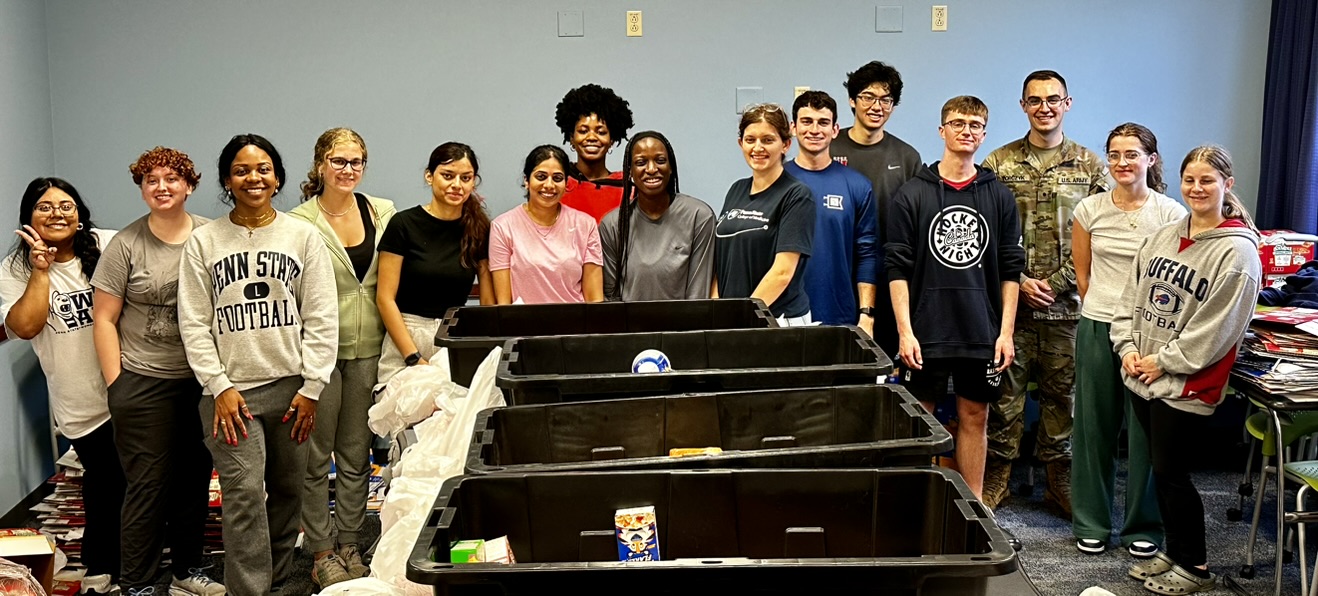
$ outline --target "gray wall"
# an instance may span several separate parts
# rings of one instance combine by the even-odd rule
[[[89,200],[99,225],[120,228],[145,211],[125,167],[143,150],[162,143],[191,153],[204,175],[192,209],[213,216],[225,211],[216,201],[214,157],[232,134],[251,131],[267,135],[284,151],[292,187],[305,174],[315,137],[328,126],[354,126],[368,141],[371,165],[362,189],[409,206],[429,199],[420,173],[430,149],[448,139],[471,143],[482,160],[483,192],[496,215],[521,201],[520,162],[533,145],[561,140],[553,122],[553,108],[566,90],[589,81],[611,86],[632,103],[638,126],[666,132],[678,153],[684,190],[718,207],[730,182],[749,174],[735,145],[735,87],[761,86],[765,101],[791,102],[793,86],[804,85],[844,97],[844,73],[873,58],[883,59],[902,70],[907,89],[888,129],[915,145],[930,162],[942,152],[935,132],[941,103],[955,94],[978,94],[993,110],[984,152],[1024,134],[1028,124],[1017,106],[1021,79],[1032,69],[1054,68],[1068,77],[1075,105],[1066,122],[1071,136],[1096,149],[1114,125],[1132,119],[1153,128],[1173,169],[1190,147],[1208,140],[1224,144],[1237,155],[1237,191],[1252,206],[1257,184],[1269,3],[1261,0],[1087,0],[1044,5],[1014,0],[949,0],[949,32],[929,32],[929,2],[877,0],[904,7],[904,33],[874,33],[875,1],[727,0],[504,0],[499,2],[298,0],[103,0],[0,0],[0,130],[8,141],[0,146],[0,182],[14,199],[29,178],[51,172],[72,180]],[[0,351],[0,511],[26,493],[49,471],[44,395],[27,345],[10,341]],[[584,11],[585,37],[557,38],[558,10]],[[624,37],[624,12],[644,10],[644,38]],[[620,148],[609,163],[618,168]]]
[[[179,2],[175,0],[50,0],[48,22],[56,168],[92,197],[100,225],[120,227],[144,211],[125,168],[140,151],[160,143],[188,151],[205,171],[193,209],[217,215],[214,159],[231,134],[253,131],[269,136],[284,153],[293,183],[306,173],[315,136],[330,126],[354,126],[368,141],[371,165],[362,189],[410,206],[429,199],[420,174],[428,153],[437,143],[456,138],[472,145],[482,160],[482,191],[496,215],[521,201],[520,162],[533,145],[562,140],[553,123],[554,106],[567,89],[589,81],[611,86],[632,103],[639,129],[655,128],[669,135],[678,154],[684,190],[718,207],[730,182],[749,174],[736,147],[735,86],[762,86],[766,101],[791,102],[793,85],[805,85],[844,97],[844,73],[873,58],[884,59],[902,70],[907,90],[889,129],[918,147],[928,162],[942,154],[936,131],[942,101],[964,92],[981,96],[991,107],[990,131],[982,154],[1025,133],[1028,125],[1017,104],[1023,75],[1037,68],[1054,68],[1068,77],[1075,102],[1066,124],[1071,135],[1090,147],[1100,147],[1108,130],[1127,119],[1145,123],[1156,132],[1173,167],[1194,144],[1213,140],[1237,154],[1239,193],[1252,205],[1256,184],[1269,3],[1256,0],[1113,0],[1040,4],[1011,0],[949,1],[949,32],[929,32],[929,2],[878,0],[905,7],[903,33],[874,33],[875,1],[601,0],[467,2],[414,0],[368,3],[340,0]],[[557,10],[584,11],[585,37],[557,38]],[[624,14],[627,9],[644,10],[644,38],[624,37]],[[622,148],[609,161],[617,169]]]
[[[0,180],[7,198],[1,202],[0,216],[7,222],[14,222],[17,200],[29,179],[54,171],[49,82],[47,68],[46,8],[42,3],[30,0],[0,0],[0,93],[0,132],[7,141],[0,143]],[[0,515],[7,511],[47,478],[53,471],[49,415],[44,382],[34,354],[27,342],[10,340],[0,344]],[[7,232],[0,241],[6,252],[14,237]]]

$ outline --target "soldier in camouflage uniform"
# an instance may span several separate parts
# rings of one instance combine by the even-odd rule
[[[982,500],[993,509],[1007,498],[1011,461],[1017,457],[1024,428],[1025,395],[1030,381],[1036,383],[1041,412],[1036,456],[1048,466],[1045,502],[1070,517],[1070,473],[1075,341],[1080,305],[1071,253],[1072,210],[1085,197],[1107,189],[1107,170],[1104,158],[1062,135],[1062,119],[1072,104],[1063,77],[1054,71],[1037,71],[1026,77],[1021,105],[1032,126],[1029,134],[992,152],[981,165],[994,171],[1016,196],[1027,256],[1026,267],[1021,279],[1020,298],[1015,335],[1016,359],[1010,370],[1003,399],[990,409],[988,458]]]

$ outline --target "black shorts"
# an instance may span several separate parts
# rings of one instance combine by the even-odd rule
[[[902,376],[902,384],[921,402],[937,402],[947,395],[948,379],[952,378],[956,396],[980,403],[994,403],[1000,399],[1003,389],[1003,372],[995,371],[996,363],[992,361],[968,358],[926,358],[922,370],[905,370]]]

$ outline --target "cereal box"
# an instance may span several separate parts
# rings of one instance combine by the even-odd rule
[[[660,557],[655,510],[653,506],[620,509],[615,512],[615,524],[618,540],[619,560],[623,562],[660,561]]]

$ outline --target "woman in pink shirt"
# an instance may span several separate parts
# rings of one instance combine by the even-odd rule
[[[586,214],[561,204],[571,164],[565,152],[556,146],[543,145],[536,148],[527,156],[524,167],[527,202],[497,217],[492,223],[489,247],[489,268],[492,274],[497,304],[595,302],[603,301],[602,253],[599,234],[595,220]]]

